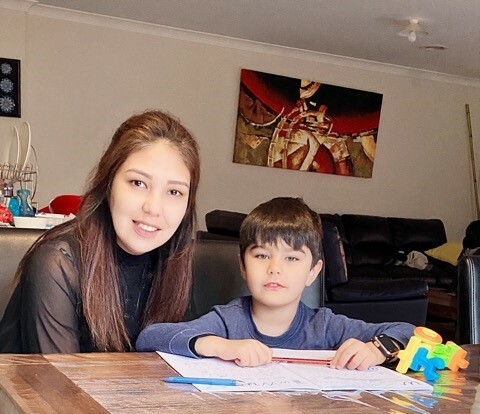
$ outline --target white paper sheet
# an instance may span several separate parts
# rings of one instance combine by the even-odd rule
[[[323,365],[315,365],[284,363],[272,363],[258,367],[239,367],[233,362],[212,358],[196,359],[159,352],[158,353],[163,359],[182,376],[188,377],[211,378],[221,378],[238,380],[245,383],[239,386],[222,386],[193,384],[200,390],[204,392],[291,391],[346,390],[366,390],[375,391],[382,390],[397,391],[410,390],[431,392],[434,388],[427,383],[412,378],[381,366],[372,367],[366,371],[348,370],[336,370]],[[292,357],[305,357],[305,350],[292,354],[290,350],[279,350],[277,355],[283,354]]]

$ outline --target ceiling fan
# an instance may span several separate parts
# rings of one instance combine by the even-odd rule
[[[418,35],[419,36],[423,36],[428,35],[428,32],[427,32],[421,28],[420,24],[418,19],[410,19],[408,24],[405,29],[399,32],[398,31],[398,35],[406,37],[410,43],[414,43],[416,40]]]

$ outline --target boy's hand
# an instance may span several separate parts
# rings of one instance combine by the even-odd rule
[[[338,369],[346,368],[351,370],[355,369],[360,370],[364,370],[372,366],[382,364],[386,359],[379,349],[371,342],[365,343],[359,340],[352,338],[350,338],[341,345],[336,352],[336,353],[330,364],[330,367]]]
[[[197,339],[195,343],[195,351],[200,355],[204,356],[217,357],[224,360],[234,360],[237,365],[242,366],[258,366],[271,362],[272,354],[272,350],[268,347],[255,339],[231,340],[222,338],[215,336],[205,336]]]

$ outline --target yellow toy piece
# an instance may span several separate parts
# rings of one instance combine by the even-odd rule
[[[424,343],[420,337],[413,335],[410,339],[405,349],[398,352],[399,362],[395,370],[401,373],[406,373],[410,366],[415,355],[420,347],[425,347],[429,353],[433,348],[433,346],[428,344]]]

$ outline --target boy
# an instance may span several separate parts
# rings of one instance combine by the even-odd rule
[[[405,345],[412,334],[414,326],[406,323],[388,323],[372,324],[333,314],[329,308],[311,309],[299,300],[304,288],[312,284],[322,267],[322,231],[320,217],[306,205],[301,198],[273,198],[257,207],[245,219],[240,230],[240,269],[252,296],[235,299],[227,305],[213,307],[212,311],[193,321],[177,323],[162,323],[150,325],[141,332],[136,343],[137,351],[162,351],[192,357],[216,357],[226,360],[232,360],[242,366],[254,366],[270,363],[272,355],[271,347],[295,349],[338,349],[330,365],[332,368],[365,369],[371,366],[381,364],[389,357],[393,358],[398,350]],[[378,343],[387,344],[386,348]]]

